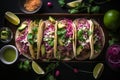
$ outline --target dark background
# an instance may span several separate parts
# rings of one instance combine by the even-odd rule
[[[0,62],[0,80],[4,79],[5,80],[13,80],[11,79],[16,80],[14,79],[19,80],[34,80],[39,76],[35,74],[34,73],[32,70],[28,72],[22,71],[24,70],[19,70],[18,67],[17,63],[19,63],[19,62],[18,60],[15,64],[11,65],[6,65]],[[104,63],[104,67],[105,66],[102,76],[98,79],[101,80],[120,80],[120,73],[115,72],[109,68],[105,61],[106,60],[102,61],[93,61],[89,62],[89,61],[67,63],[69,64],[73,67],[77,67],[76,68],[85,70],[92,71],[95,65],[100,62]],[[93,76],[92,75],[92,74],[81,73],[81,72],[77,74],[73,73],[73,71],[63,64],[61,63],[59,67],[57,67],[58,71],[59,69],[61,73],[59,77],[57,77],[57,80],[94,80]],[[5,22],[3,21],[4,17],[4,13],[7,11],[10,11],[16,13],[22,13],[19,8],[18,1],[19,0],[0,0],[0,25],[1,25]],[[43,0],[43,4],[42,9],[37,12],[37,14],[46,13],[68,13],[66,8],[61,8],[58,3],[57,0]],[[103,5],[101,5],[101,9],[100,13],[104,14],[107,10],[111,9],[115,9],[120,11],[119,0],[110,0],[112,1]],[[51,1],[53,3],[53,7],[48,7],[47,4],[48,1]],[[46,66],[44,65],[49,63],[45,63],[39,62],[40,65],[43,65],[44,68]],[[73,1],[71,0],[66,0],[66,2]],[[102,53],[105,54],[105,52]],[[0,45],[2,45],[1,43]]]

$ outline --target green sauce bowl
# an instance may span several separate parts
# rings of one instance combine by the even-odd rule
[[[13,38],[13,34],[12,30],[8,27],[6,27],[0,26],[0,41],[3,43],[9,43]]]
[[[0,60],[5,64],[11,64],[15,63],[16,59],[17,61],[18,55],[18,51],[16,47],[12,45],[6,45],[2,47],[0,51]]]

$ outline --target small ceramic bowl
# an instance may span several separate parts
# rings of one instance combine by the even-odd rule
[[[21,11],[27,14],[32,14],[38,12],[40,8],[41,8],[43,3],[42,4],[42,0],[40,0],[40,3],[38,7],[37,5],[37,8],[31,11],[29,11],[26,9],[24,5],[27,3],[25,2],[30,0],[19,0],[19,6]],[[34,0],[34,2],[35,2],[35,1]],[[28,2],[28,4],[29,4],[29,3]]]
[[[15,63],[16,59],[17,61],[18,55],[18,51],[16,47],[12,45],[6,45],[2,47],[0,51],[0,60],[5,64],[9,65]]]
[[[9,43],[13,38],[13,33],[11,29],[7,27],[1,27],[0,30],[0,41],[3,43]]]

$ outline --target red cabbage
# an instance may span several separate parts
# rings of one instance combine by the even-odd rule
[[[54,25],[48,22],[49,25],[48,26],[44,31],[44,37],[42,38],[46,38],[50,40],[51,39],[50,36],[51,35],[55,36],[53,35],[55,34],[51,34],[52,30],[54,33],[55,30]],[[48,51],[53,47],[48,44],[48,41],[44,41],[45,47],[47,51]]]
[[[107,50],[106,57],[108,65],[114,70],[116,70],[120,69],[120,45],[118,44],[114,44],[110,46],[109,46]]]

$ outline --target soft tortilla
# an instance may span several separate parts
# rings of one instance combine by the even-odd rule
[[[49,59],[53,59],[54,57],[54,53],[57,51],[53,50],[57,47],[55,47],[56,39],[55,41],[56,37],[54,39],[54,45],[51,50],[47,51],[45,51],[45,55],[42,55],[41,50],[42,43],[44,35],[44,31],[49,25],[48,26],[49,23],[54,25],[54,28],[56,28],[55,25],[57,24],[54,24],[48,20],[45,20],[44,23],[45,24],[41,26],[41,38],[40,43],[41,41],[40,48],[40,52],[39,57],[40,55],[41,60],[45,61]],[[52,56],[51,57],[47,57],[50,55],[52,54]],[[54,37],[56,33],[56,29],[54,35]]]
[[[91,52],[90,52],[83,54],[79,54],[82,56],[78,57],[77,58],[76,52],[77,54],[76,50],[77,52],[77,21],[81,18],[76,19],[74,20],[75,30],[75,59],[78,60],[85,60],[89,58]],[[90,27],[91,27],[91,26],[90,25]],[[89,38],[90,40],[90,37]],[[90,43],[89,42],[89,44],[90,44]]]
[[[91,59],[93,54],[94,54],[94,50],[93,41],[93,37],[94,25],[92,21],[93,20],[88,20],[88,21],[90,24],[90,32],[92,32],[92,33],[89,37],[90,45],[91,51],[90,55],[90,59]]]
[[[42,42],[43,34],[43,28],[45,25],[44,21],[42,20],[40,20],[38,29],[37,38],[37,59],[41,58],[40,57],[40,47]]]
[[[32,58],[35,59],[35,56],[33,48],[35,46],[31,45],[28,41],[29,49],[30,53]],[[29,26],[28,27],[28,34],[31,33],[32,33],[33,21],[31,21]]]
[[[21,53],[22,55],[29,59],[33,59],[32,58],[29,53]],[[18,37],[19,35],[20,37],[21,33],[19,30],[16,30],[15,37],[15,42]],[[19,52],[20,50],[22,46],[21,46],[16,42],[15,43],[16,46],[17,48]],[[27,28],[28,28],[28,27],[27,26]],[[25,30],[25,29],[24,28],[24,30]]]
[[[94,40],[91,41],[91,43],[92,49],[91,47],[92,51],[90,57],[90,59],[94,59],[99,56],[104,46],[105,42],[105,38],[104,33],[101,27],[98,23],[98,22],[92,19],[93,24],[94,22],[94,27],[97,27],[99,30],[102,36],[102,42],[101,40],[102,47],[101,45],[101,50],[95,54],[94,51]],[[93,33],[93,35],[94,35],[94,34]]]
[[[73,22],[72,25],[73,29],[73,33],[72,40],[73,38],[72,42],[72,46],[73,50],[72,49],[73,53],[72,51],[70,55],[71,55],[71,57],[67,57],[67,56],[61,59],[61,53],[57,52],[55,57],[56,59],[60,59],[65,61],[72,60],[75,56],[75,26]],[[58,40],[58,37],[56,33],[56,37]],[[57,43],[57,39],[56,41],[56,45]],[[58,28],[58,23],[57,26]],[[57,45],[56,46],[57,49]],[[56,29],[57,29],[57,28],[56,27]],[[57,31],[56,30],[56,32],[57,32]]]
[[[55,32],[54,45],[54,57],[57,58],[57,55],[56,56],[57,52],[57,26],[58,22],[56,20],[55,28]],[[58,57],[59,59],[60,57],[61,56]]]

